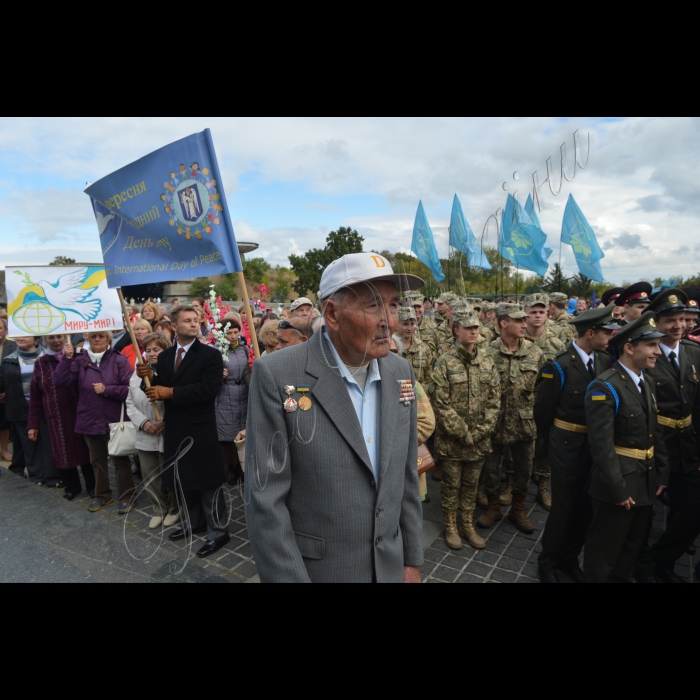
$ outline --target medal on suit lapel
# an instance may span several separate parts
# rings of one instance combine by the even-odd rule
[[[296,391],[296,388],[292,386],[286,386],[284,390],[285,393],[291,398]]]
[[[287,413],[295,413],[298,408],[298,404],[293,398],[289,398],[284,404],[284,408]]]
[[[310,387],[301,387],[297,388],[299,393],[303,394],[302,398],[299,400],[298,405],[299,409],[305,412],[310,410],[312,407],[312,403],[310,399],[307,395],[310,391]]]
[[[400,388],[400,395],[399,402],[405,406],[409,407],[411,403],[415,402],[416,398],[415,394],[415,390],[411,381],[409,380],[399,380]]]

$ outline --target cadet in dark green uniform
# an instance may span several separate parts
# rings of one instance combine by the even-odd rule
[[[694,543],[700,532],[700,455],[697,431],[700,426],[700,349],[696,344],[682,339],[685,328],[685,310],[689,300],[685,292],[678,289],[669,289],[654,295],[649,310],[655,313],[658,330],[666,336],[661,341],[662,354],[653,369],[648,370],[647,377],[652,381],[659,412],[658,420],[669,457],[671,472],[668,491],[671,509],[666,531],[654,546],[643,550],[635,576],[637,582],[653,582],[652,576],[661,583],[680,583],[685,582],[674,573],[676,563]]]
[[[563,572],[576,583],[583,583],[583,573],[580,568],[579,561],[592,515],[591,501],[587,489],[592,467],[592,460],[587,433],[585,401],[586,391],[595,378],[611,368],[607,348],[613,333],[620,328],[613,320],[613,308],[603,308],[589,311],[574,319],[571,324],[577,331],[578,338],[567,349],[545,364],[540,374],[535,404],[535,419],[538,430],[538,444],[542,450],[537,456],[542,459],[546,458],[551,468],[552,508],[543,536],[543,551],[539,558],[539,574],[542,583],[559,583],[557,571]]]
[[[620,360],[589,387],[586,398],[586,418],[593,465],[589,491],[592,498],[593,516],[586,540],[584,570],[586,583],[606,583],[611,579],[620,582],[628,582],[643,544],[655,499],[667,483],[670,471],[662,430],[657,421],[658,411],[651,377],[644,378],[644,371],[653,369],[662,353],[658,342],[665,336],[658,331],[653,312],[647,312],[639,320],[624,327],[612,340],[620,348]]]

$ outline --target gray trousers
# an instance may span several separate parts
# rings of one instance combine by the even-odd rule
[[[162,470],[164,459],[163,453],[138,450],[145,492],[154,508],[154,516],[164,518],[170,515],[176,515],[179,511],[177,502],[173,494],[165,494],[162,479]]]
[[[184,491],[185,504],[188,512],[185,517],[189,517],[191,531],[207,527],[207,540],[213,542],[217,542],[225,538],[228,534],[228,514],[222,488],[198,491]]]

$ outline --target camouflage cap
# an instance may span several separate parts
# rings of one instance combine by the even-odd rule
[[[498,307],[498,304],[490,302],[483,302],[481,310],[485,313],[496,311],[497,311]]]
[[[565,294],[556,292],[558,293],[553,293],[549,295],[550,301],[556,304],[568,304],[569,300],[568,296]]]
[[[465,306],[469,308],[472,308],[469,302],[464,297],[460,297],[456,296],[452,301],[448,302],[448,306],[452,309],[454,309],[458,307]]]
[[[480,326],[478,315],[467,307],[460,307],[453,312],[453,322],[458,324],[464,328],[471,328]]]
[[[497,312],[499,317],[509,317],[516,320],[527,318],[527,315],[518,304],[499,304]]]
[[[456,299],[457,295],[453,292],[445,292],[438,297],[437,302],[440,304],[449,304],[452,300]]]
[[[422,295],[418,294],[414,294],[414,295],[408,297],[408,299],[412,302],[412,306],[423,306],[425,302],[425,297]]]
[[[548,294],[544,293],[536,293],[525,297],[523,301],[523,306],[526,308],[531,308],[539,305],[543,306],[548,307],[550,302],[550,298]]]
[[[399,309],[399,318],[400,322],[403,322],[411,320],[417,321],[417,317],[415,311],[412,307],[406,307]]]
[[[476,310],[482,310],[483,308],[483,300],[479,298],[468,298],[468,301],[472,307]]]

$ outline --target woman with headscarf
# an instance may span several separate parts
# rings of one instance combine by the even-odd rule
[[[90,462],[90,456],[84,438],[75,432],[77,416],[78,392],[76,385],[64,388],[57,387],[54,382],[54,374],[58,365],[64,358],[63,351],[68,338],[63,335],[53,335],[46,338],[46,353],[37,360],[30,388],[30,401],[28,423],[29,439],[37,443],[39,437],[49,439],[53,462],[60,471],[65,488],[65,500],[72,501],[83,492],[78,467],[82,469],[83,476],[88,493],[94,498],[95,484],[94,470]]]

